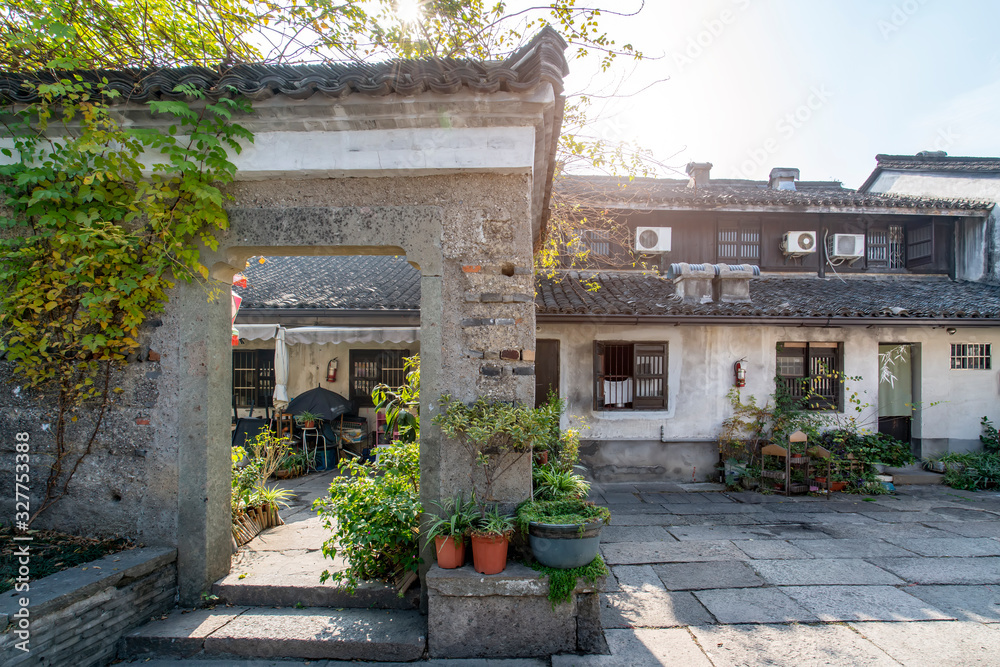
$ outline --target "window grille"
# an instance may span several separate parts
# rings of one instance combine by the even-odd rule
[[[806,408],[816,410],[842,409],[843,380],[842,371],[842,345],[838,343],[783,342],[778,344],[776,360],[777,381],[779,386],[789,397],[798,401]]]
[[[349,377],[349,397],[360,407],[375,407],[371,394],[377,384],[385,384],[391,387],[401,386],[405,380],[404,358],[410,356],[409,350],[350,350]]]
[[[718,227],[717,261],[737,264],[744,263],[758,264],[760,260],[760,238],[761,234],[760,225],[755,221],[742,221],[737,224],[732,224]]]
[[[957,369],[984,370],[991,370],[991,344],[951,344],[951,369]]]
[[[233,350],[233,392],[237,408],[271,407],[274,388],[274,350]]]
[[[602,410],[629,409],[665,409],[667,405],[667,382],[668,356],[666,343],[613,343],[595,342],[594,355],[594,383],[595,409]]]

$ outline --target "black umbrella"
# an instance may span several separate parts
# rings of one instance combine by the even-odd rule
[[[332,420],[343,415],[356,413],[354,402],[332,391],[319,387],[301,393],[290,402],[285,410],[287,414],[298,415],[308,412],[313,414],[324,420]]]

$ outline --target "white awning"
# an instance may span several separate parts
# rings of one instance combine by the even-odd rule
[[[299,344],[373,343],[411,343],[419,340],[419,327],[399,327],[395,328],[373,327],[317,327],[299,327],[286,329],[285,340],[288,345]]]
[[[241,324],[235,326],[239,333],[240,338],[248,340],[269,340],[275,338],[278,330],[278,324]]]

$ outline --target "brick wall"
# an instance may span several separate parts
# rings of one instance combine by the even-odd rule
[[[125,632],[174,607],[177,588],[176,550],[164,548],[141,548],[117,554],[31,582],[28,592],[9,591],[0,596],[0,627],[6,628],[0,638],[0,665],[72,665],[79,667],[109,664],[116,656],[119,641]],[[14,645],[22,640],[17,635],[19,600],[23,596],[28,598],[30,649],[26,654]]]

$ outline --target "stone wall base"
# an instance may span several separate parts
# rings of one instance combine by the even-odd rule
[[[607,648],[600,621],[599,592],[602,582],[579,582],[569,602],[553,607],[548,598],[548,578],[540,578],[539,573],[521,564],[509,563],[505,571],[497,575],[483,576],[469,566],[448,571],[432,565],[426,577],[428,596],[428,645],[430,658],[500,658],[545,657],[560,653],[607,653]]]

